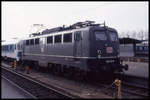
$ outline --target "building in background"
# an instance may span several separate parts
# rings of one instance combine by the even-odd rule
[[[131,38],[120,38],[120,56],[123,57],[148,57],[149,51],[149,49],[148,40],[141,40],[143,41]]]

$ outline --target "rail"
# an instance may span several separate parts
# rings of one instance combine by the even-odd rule
[[[140,77],[128,75],[120,74],[116,74],[115,78],[116,77],[119,77],[122,81],[122,88],[123,86],[122,92],[128,93],[142,97],[147,98],[149,97],[148,93],[149,91],[149,84],[148,79],[144,77]]]
[[[138,62],[148,62],[149,60],[149,58],[147,57],[121,57],[119,58],[125,61]]]
[[[121,84],[121,98],[128,98],[134,96],[142,98],[147,98],[149,97],[148,92],[149,92],[148,89],[148,80],[145,78],[132,76],[121,74],[122,75],[118,74],[117,74],[113,77],[120,79],[122,81]],[[101,89],[100,93],[101,92],[107,95],[112,97],[116,97],[117,92],[117,88],[115,87],[113,86],[115,86],[114,83],[110,84],[111,83],[107,84],[99,82],[94,82],[96,83],[92,82],[95,83],[90,85],[94,85],[97,86]],[[90,81],[85,82],[90,84]],[[126,95],[128,96],[125,96]]]
[[[32,79],[29,79],[29,78],[14,71],[10,69],[3,67],[2,68],[2,75],[8,79],[12,81],[20,87],[32,94],[34,96],[38,98],[75,98],[71,95],[69,95],[61,91],[54,88],[49,87],[44,84],[43,84]]]
[[[140,77],[139,77],[124,75],[123,76],[119,74],[113,77],[115,78],[113,78],[114,80],[117,79],[121,80],[121,84],[119,85],[121,85],[120,94],[119,91],[118,89],[120,89],[116,87],[114,83],[113,80],[108,83],[103,83],[96,81],[98,82],[92,82],[91,84],[99,87],[100,89],[101,87],[101,92],[103,92],[105,94],[115,98],[149,98],[149,90],[148,79]],[[120,97],[118,96],[121,95]],[[113,83],[111,83],[112,81]]]

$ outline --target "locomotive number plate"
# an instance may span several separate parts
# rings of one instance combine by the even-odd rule
[[[107,53],[112,53],[113,52],[113,48],[111,47],[107,47],[106,50]]]

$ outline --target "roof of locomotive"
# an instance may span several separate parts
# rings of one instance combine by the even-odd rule
[[[72,33],[76,31],[88,31],[94,29],[104,30],[105,29],[112,31],[116,31],[117,33],[117,30],[113,28],[106,26],[105,27],[99,26],[88,26],[86,27],[78,28],[70,30],[66,30],[57,32],[58,31],[51,33],[47,34],[43,34],[36,36],[24,38],[23,40],[32,39],[45,37],[50,36],[63,34],[68,33]]]
[[[50,33],[48,34],[44,34],[36,36],[30,37],[25,38],[24,40],[29,39],[40,38],[50,36],[63,34],[68,33],[72,33],[76,31],[84,31],[82,30],[88,31],[90,27],[84,27],[86,28],[82,28],[76,29],[68,30],[57,32]]]

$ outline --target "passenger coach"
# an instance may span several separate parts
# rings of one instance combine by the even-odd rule
[[[20,60],[21,62],[22,56],[22,47],[23,43],[22,45],[23,42],[20,40],[16,41],[13,41],[9,42],[11,41],[3,43],[2,44],[2,58],[6,60],[13,61],[15,60],[19,62]]]

